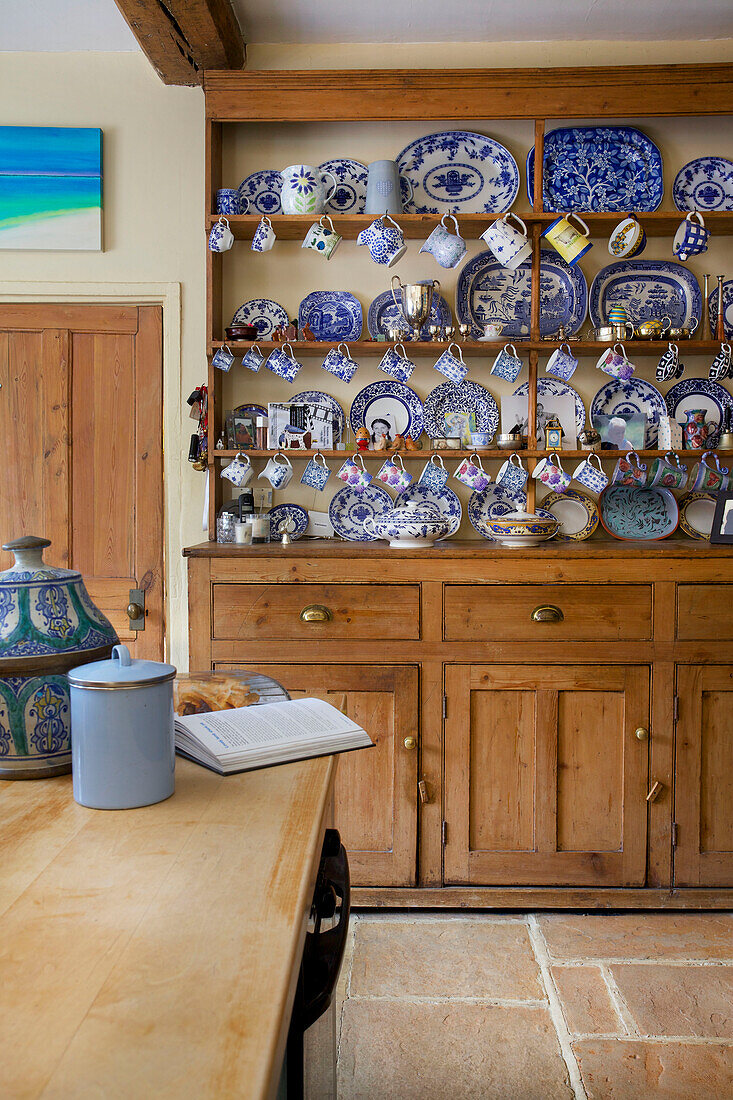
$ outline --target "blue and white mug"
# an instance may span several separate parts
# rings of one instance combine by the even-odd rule
[[[499,470],[497,476],[497,484],[499,484],[512,494],[521,492],[524,488],[530,475],[523,465],[520,456],[516,453],[512,453]]]
[[[701,254],[707,251],[710,232],[705,228],[704,219],[698,211],[691,211],[680,224],[676,232],[673,243],[673,254],[680,260],[684,262],[692,256]],[[692,220],[698,218],[698,223]]]
[[[265,364],[273,373],[287,381],[292,383],[303,365],[295,359],[292,347],[287,341],[279,348],[273,349],[267,359]]]
[[[457,267],[465,256],[467,249],[465,241],[461,236],[457,220],[453,214],[445,213],[441,219],[440,223],[431,233],[419,250],[420,253],[430,253],[442,267],[450,269]],[[453,222],[455,229],[455,233],[451,233],[445,226],[445,218],[450,218]]]
[[[265,356],[262,352],[257,343],[253,343],[243,357],[242,362],[243,366],[254,372],[258,372],[260,368],[265,361]]]
[[[263,216],[260,220],[253,236],[251,250],[261,253],[271,250],[276,240],[276,236],[269,217]]]
[[[379,369],[401,382],[407,382],[415,369],[415,363],[408,358],[403,344],[399,342],[392,347],[388,348],[379,365]]]
[[[212,365],[225,372],[229,371],[234,361],[235,357],[228,345],[225,344],[223,347],[217,349],[212,358]]]
[[[318,491],[323,491],[330,476],[331,472],[323,455],[319,453],[312,457],[307,464],[300,479],[301,484],[312,487]]]
[[[609,479],[602,468],[601,460],[597,454],[592,453],[581,462],[573,472],[572,477],[587,489],[599,495],[608,485]],[[595,464],[591,461],[595,458]]]
[[[469,370],[464,363],[461,348],[455,343],[450,343],[447,349],[443,352],[434,365],[434,369],[442,374],[450,380],[458,384],[464,380]]]
[[[221,477],[230,480],[232,484],[239,488],[246,486],[251,479],[253,474],[253,468],[248,455],[238,452],[232,462],[221,471]]]
[[[286,455],[281,452],[277,452],[273,457],[269,459],[263,471],[258,475],[258,479],[265,479],[269,481],[273,489],[282,489],[286,488],[293,476],[293,467]]]
[[[222,215],[214,225],[213,225],[209,235],[209,250],[217,252],[223,252],[231,249],[234,242],[234,237],[230,229],[228,219]]]
[[[366,229],[361,231],[357,238],[357,245],[364,245],[368,247],[372,259],[375,263],[392,267],[405,253],[406,247],[402,230],[398,223],[386,213],[383,216],[375,219]],[[391,221],[391,225],[385,224]]]
[[[217,189],[216,196],[216,213],[220,215],[237,215],[248,212],[249,202],[246,198],[241,198],[237,189],[227,188]],[[242,208],[242,202],[246,203],[246,209]]]
[[[343,342],[338,344],[337,348],[329,350],[321,366],[334,375],[342,381],[349,383],[352,379],[358,365],[350,356],[348,346]]]
[[[564,343],[552,353],[545,369],[547,373],[566,382],[570,380],[578,366],[578,361],[572,354],[568,343]]]
[[[521,359],[517,354],[516,347],[512,344],[506,344],[496,357],[491,369],[491,374],[503,378],[511,383],[515,382],[522,368],[522,363]]]
[[[436,492],[440,492],[444,487],[447,481],[449,474],[445,467],[442,459],[440,455],[434,454],[429,460],[423,468],[417,482],[418,485],[426,487]]]

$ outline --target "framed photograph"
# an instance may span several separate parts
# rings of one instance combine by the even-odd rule
[[[624,413],[611,416],[597,414],[594,418],[594,424],[601,437],[601,450],[609,450],[637,451],[644,448],[647,428],[647,417],[642,413]]]
[[[232,421],[233,443],[231,449],[244,450],[253,449],[255,445],[255,418],[250,415],[241,415],[235,412],[232,415]]]
[[[710,536],[710,542],[720,544],[733,544],[733,492],[719,492],[716,498],[716,508]]]
[[[537,404],[536,427],[538,447],[542,449],[545,445],[545,425],[552,416],[559,418],[562,428],[562,450],[575,450],[577,443],[577,433],[574,398],[570,395],[559,396],[546,394]],[[528,435],[528,396],[503,395],[501,399],[501,433],[509,433],[515,425],[521,424],[521,435]]]

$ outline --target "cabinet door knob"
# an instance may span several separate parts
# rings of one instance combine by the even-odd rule
[[[564,619],[563,611],[558,607],[553,605],[540,605],[533,610],[531,614],[531,620],[535,622],[562,622]]]
[[[649,730],[643,727],[640,727],[635,730],[635,737],[641,742],[646,742],[649,738]]]
[[[325,622],[333,620],[333,613],[329,608],[322,605],[317,605],[309,605],[302,609],[299,616],[301,621],[309,623],[312,622]]]
[[[141,605],[131,602],[127,606],[126,613],[129,618],[135,620],[144,616],[144,610]]]
[[[411,736],[409,736],[404,739],[404,747],[409,750],[414,750],[417,746],[417,739]]]

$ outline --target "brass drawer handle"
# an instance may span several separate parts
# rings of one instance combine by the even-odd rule
[[[314,622],[327,622],[333,620],[333,613],[328,607],[321,605],[313,604],[315,605],[309,605],[302,609],[299,616],[301,621],[309,623]]]
[[[562,622],[564,619],[563,611],[558,607],[553,605],[540,605],[533,610],[531,614],[531,620],[535,622]]]

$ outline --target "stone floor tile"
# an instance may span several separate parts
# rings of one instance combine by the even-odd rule
[[[574,1034],[627,1034],[616,1011],[599,966],[588,965],[568,967],[552,966],[551,971],[560,1000],[563,1012],[569,1031]]]
[[[619,990],[642,1034],[658,1036],[690,1036],[733,1039],[733,966],[682,966],[615,964],[610,968]]]
[[[572,1100],[573,1095],[548,1009],[543,1006],[521,1006],[503,1007],[465,1003],[437,1004],[365,999],[346,1001],[338,1073],[338,1100],[498,1100]]]
[[[666,959],[683,958],[720,960],[733,958],[733,917],[728,913],[679,913],[638,912],[617,914],[546,914],[538,916],[539,926],[547,942],[550,954],[554,959],[617,958],[642,959]]]
[[[529,1000],[544,999],[544,993],[526,925],[522,923],[494,922],[488,918],[437,921],[417,918],[403,921],[361,921],[357,922],[350,988],[351,996],[406,997],[476,997],[488,1000]]]
[[[621,1041],[610,1039],[591,1039],[574,1042],[573,1046],[589,1100],[694,1100],[725,1100],[733,1095],[733,1047],[713,1044],[656,1043],[652,1041]]]

